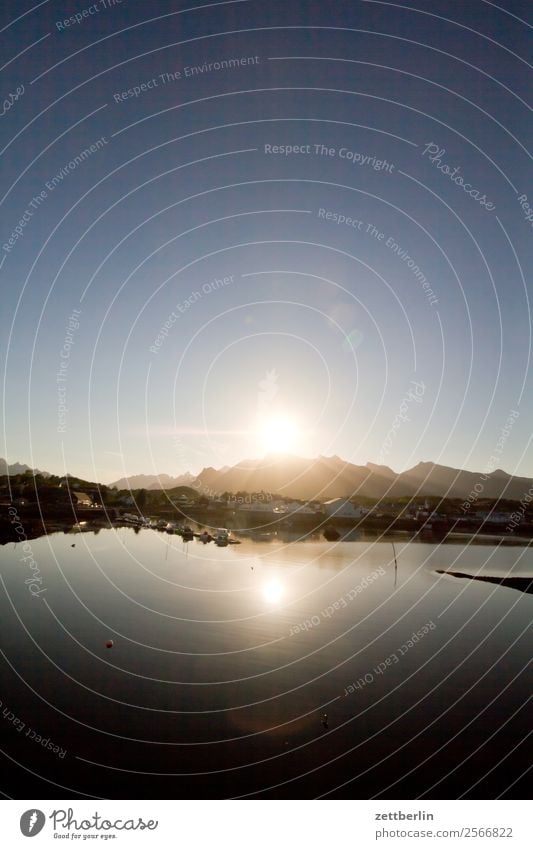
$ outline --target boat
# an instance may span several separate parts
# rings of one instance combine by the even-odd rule
[[[215,532],[214,538],[214,542],[219,546],[227,546],[229,543],[229,533],[227,529],[221,528]]]
[[[198,539],[204,544],[208,544],[207,543],[212,541],[214,539],[213,538],[205,529],[202,533],[197,535]]]
[[[149,525],[149,520],[142,516],[133,514],[125,513],[123,516],[123,520],[126,522],[140,527]]]
[[[184,542],[188,542],[193,540],[194,538],[194,534],[192,529],[188,526],[184,526],[181,530],[181,535]]]

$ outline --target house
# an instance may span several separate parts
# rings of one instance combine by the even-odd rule
[[[194,507],[197,503],[197,499],[192,499],[187,495],[185,493],[181,493],[175,497],[174,502],[175,506],[180,508],[185,507]]]
[[[359,519],[365,516],[369,512],[366,508],[359,506],[354,506],[348,499],[336,498],[325,502],[323,506],[323,509],[327,516],[340,518]]]
[[[76,491],[72,493],[76,501],[78,507],[91,507],[93,503],[92,498],[86,493]]]
[[[483,511],[477,511],[474,515],[475,519],[484,522],[504,525],[510,522],[511,516],[510,512]]]
[[[308,515],[314,514],[317,512],[308,506],[298,501],[283,501],[273,503],[273,510],[274,514],[287,516],[287,515],[296,513]]]
[[[252,503],[244,502],[236,505],[236,509],[240,512],[246,513],[244,512],[259,514],[267,514],[269,515],[273,513],[273,503],[254,502]],[[228,506],[235,506],[235,502],[228,502]]]
[[[313,507],[308,504],[302,504],[298,502],[292,502],[287,505],[288,511],[290,513],[297,513],[300,515],[317,515],[317,510]]]

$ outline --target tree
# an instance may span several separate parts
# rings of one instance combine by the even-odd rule
[[[108,487],[105,485],[98,484],[98,489],[100,500],[101,503],[104,504],[108,501],[109,495]]]

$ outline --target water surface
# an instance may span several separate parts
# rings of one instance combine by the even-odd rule
[[[1,650],[2,749],[15,786],[26,786],[25,798],[101,797],[106,798],[346,797],[433,798],[524,796],[528,755],[532,597],[505,586],[454,578],[438,570],[505,577],[533,577],[533,552],[528,547],[396,542],[397,574],[389,542],[253,542],[219,548],[148,530],[121,529],[55,535],[0,548],[2,585]]]

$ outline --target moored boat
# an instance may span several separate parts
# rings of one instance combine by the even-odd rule
[[[215,533],[214,538],[216,545],[221,546],[227,546],[229,543],[229,534],[228,530],[223,528],[219,528]]]

